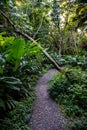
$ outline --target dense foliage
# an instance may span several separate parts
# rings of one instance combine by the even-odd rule
[[[32,97],[29,98],[29,97],[25,100],[27,101],[21,102],[15,107],[16,108],[12,110],[14,111],[9,112],[7,117],[4,118],[6,119],[4,119],[2,124],[0,124],[0,129],[3,130],[3,129],[8,130],[20,130],[18,129],[23,130],[21,129],[26,130],[30,130],[27,124],[30,119],[31,114],[32,110],[32,104],[34,100],[33,96],[34,96],[33,94]]]
[[[32,104],[34,100],[34,88],[35,82],[40,74],[44,71],[53,67],[47,57],[42,54],[43,47],[49,52],[50,56],[54,58],[54,59],[60,66],[64,66],[64,68],[68,67],[68,70],[65,69],[64,73],[60,73],[55,76],[51,82],[51,86],[49,89],[50,94],[52,98],[62,104],[63,108],[67,115],[71,117],[71,119],[75,118],[75,119],[72,125],[73,129],[78,130],[87,130],[87,118],[86,120],[87,115],[86,110],[87,106],[87,87],[86,89],[87,84],[86,79],[87,81],[87,73],[86,75],[87,67],[87,0],[1,0],[0,3],[0,128],[8,130],[28,130],[27,122],[30,118],[31,113],[32,109]],[[32,38],[34,39],[32,42]],[[16,122],[16,124],[13,123]]]
[[[37,45],[30,44],[32,43],[30,42],[26,42],[25,44],[25,40],[22,38],[16,38],[12,36],[8,37],[7,37],[5,32],[1,33],[0,34],[0,75],[0,117],[0,122],[2,125],[0,128],[2,127],[2,129],[18,129],[23,127],[25,129],[29,129],[27,125],[26,127],[26,121],[22,121],[23,115],[21,115],[21,112],[25,110],[24,114],[25,114],[25,117],[29,114],[30,117],[30,112],[27,110],[31,109],[31,106],[33,102],[34,96],[34,90],[32,87],[34,84],[38,76],[39,73],[40,75],[40,72],[42,65],[43,60],[41,59],[40,61],[40,54],[43,56],[41,53],[40,48],[39,50]],[[27,97],[29,97],[27,101],[28,102],[20,103],[19,102],[25,99]],[[8,114],[14,107],[15,108],[11,113],[13,114]],[[21,117],[20,121],[17,113],[19,113],[19,117],[20,115]],[[14,127],[14,121],[17,121],[16,125]],[[19,119],[19,123],[18,125],[18,121]],[[29,119],[30,118],[26,119],[29,120]],[[8,125],[9,127],[9,128],[7,127]],[[20,105],[23,104],[22,106]],[[38,59],[39,57],[39,61]],[[9,119],[8,117],[9,115]],[[22,125],[24,126],[21,126]]]
[[[65,74],[60,73],[56,74],[50,82],[49,92],[52,98],[57,102],[59,102],[59,104],[61,104],[67,116],[71,117],[72,127],[75,130],[86,130],[87,128],[87,110],[86,112],[87,106],[87,86],[86,88],[87,84],[87,75],[85,71],[83,71],[79,68],[75,68],[71,69],[66,69]]]

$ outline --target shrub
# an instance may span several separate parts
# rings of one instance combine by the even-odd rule
[[[34,93],[34,87],[31,87],[34,85],[39,73],[42,68],[40,69],[40,65],[42,67],[42,65],[39,60],[40,54],[40,49],[37,47],[40,45],[37,45],[31,42],[26,42],[26,44],[25,45],[25,40],[21,38],[17,38],[9,36],[10,37],[6,37],[6,33],[2,32],[4,33],[0,33],[0,128],[1,128],[5,130],[29,130],[29,128],[26,124],[28,118],[29,121],[31,109],[31,105],[33,101]],[[21,103],[26,97],[29,97],[29,99],[27,102]],[[43,61],[42,57],[41,60],[42,61]],[[14,123],[15,121],[15,125]]]
[[[83,127],[83,130],[86,130],[87,128],[87,124],[86,120],[87,114],[86,110],[87,108],[87,75],[85,71],[83,71],[79,68],[80,69],[74,68],[73,69],[67,70],[66,69],[65,74],[61,73],[56,74],[50,82],[49,89],[50,96],[56,101],[60,103],[63,107],[66,114],[70,117],[76,120],[76,121],[72,123],[74,123],[73,128],[76,130],[75,128],[76,128],[77,126],[78,130],[82,130]],[[84,122],[82,122],[83,116],[84,118]],[[79,123],[80,121],[81,123],[81,124]]]
[[[77,66],[83,67],[81,68],[86,69],[87,67],[87,58],[86,54],[81,55],[77,54],[79,55],[64,55],[60,56],[55,52],[56,53],[52,53],[51,55],[59,65],[63,66],[64,65],[70,65],[74,67]]]
[[[6,116],[4,120],[0,120],[0,126],[1,130],[30,130],[27,124],[30,118],[32,109],[32,105],[34,98],[33,96],[29,97],[25,100],[27,101],[20,102],[13,110],[9,112],[7,118]]]

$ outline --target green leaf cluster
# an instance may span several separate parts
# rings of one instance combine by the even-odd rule
[[[59,73],[53,77],[53,78],[50,82],[49,91],[50,95],[54,100],[58,102],[62,105],[65,112],[67,116],[68,116],[73,120],[74,118],[75,122],[72,121],[72,125],[73,129],[77,130],[78,127],[78,130],[83,130],[81,129],[86,130],[87,128],[87,124],[86,120],[87,116],[87,110],[86,112],[87,106],[87,76],[86,72],[81,70],[82,69],[74,68],[72,69],[67,69],[65,72],[65,74]],[[83,119],[84,117],[84,121],[83,123]]]
[[[30,42],[26,42],[26,44],[25,45],[25,40],[21,38],[15,38],[11,36],[12,37],[7,37],[5,32],[1,32],[3,33],[0,33],[0,44],[1,48],[0,53],[0,102],[1,100],[0,107],[1,112],[2,110],[6,111],[7,109],[11,109],[15,107],[16,103],[21,99],[19,98],[23,98],[29,95],[29,91],[28,91],[30,87],[30,83],[29,82],[30,78],[29,78],[32,74],[38,73],[39,69],[39,62],[38,60],[38,65],[36,60],[40,53],[40,48],[39,50],[38,45],[34,45],[34,43]],[[28,78],[28,73],[29,75],[29,77]]]
[[[9,53],[7,57],[7,61],[11,63],[14,63],[15,64],[14,71],[16,71],[19,65],[21,57],[25,54],[24,53],[25,41],[22,39],[15,39],[11,48],[9,51]]]
[[[4,120],[0,120],[0,124],[1,122],[0,126],[1,130],[5,129],[6,130],[30,130],[26,122],[28,122],[30,118],[32,110],[32,104],[34,100],[34,97],[32,96],[30,97],[29,97],[25,100],[22,102],[21,102],[18,104],[17,105],[13,110],[8,113],[8,117],[4,117],[6,118]]]

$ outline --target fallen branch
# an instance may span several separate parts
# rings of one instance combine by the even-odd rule
[[[27,39],[32,41],[33,43],[37,43],[34,39],[27,34],[20,30],[16,28],[16,24],[15,26],[14,23],[6,16],[4,12],[0,9],[0,13],[4,16],[13,27],[15,32],[22,35],[23,37],[27,38]],[[57,70],[62,71],[64,70],[56,63],[56,61],[45,51],[47,50],[45,50],[40,46],[38,46],[44,54],[51,62],[55,67]]]

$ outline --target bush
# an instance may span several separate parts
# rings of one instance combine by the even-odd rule
[[[77,126],[78,130],[82,130],[83,127],[83,130],[87,130],[84,128],[87,128],[87,124],[86,120],[87,114],[86,110],[87,108],[87,76],[86,72],[81,70],[82,69],[72,68],[74,69],[67,70],[66,69],[65,74],[60,73],[56,74],[50,82],[49,89],[50,96],[56,101],[60,103],[63,107],[65,112],[67,115],[68,116],[76,120],[76,121],[72,123],[74,123],[73,128],[76,130],[75,128],[76,128]],[[84,122],[82,122],[83,116],[84,118]],[[80,121],[81,123],[81,124],[79,123]]]
[[[81,68],[86,69],[87,67],[87,56],[85,55],[64,55],[60,56],[55,52],[56,53],[52,53],[51,55],[57,63],[61,66],[66,65],[70,65],[74,67],[77,66],[83,67]]]
[[[7,117],[5,117],[5,119],[1,121],[0,122],[1,123],[0,126],[1,130],[30,130],[27,124],[30,118],[32,110],[32,105],[34,98],[33,96],[26,99],[26,101],[22,102],[21,102],[15,107],[17,108],[15,108],[11,111],[9,112]]]
[[[39,48],[37,47],[40,46],[32,43],[33,42],[28,41],[27,43],[27,40],[25,45],[25,39],[12,37],[11,36],[7,37],[5,32],[1,32],[3,33],[0,33],[0,128],[2,128],[2,130],[29,130],[28,126],[26,124],[27,120],[29,120],[31,111],[31,105],[33,101],[34,93],[34,86],[39,74],[42,69],[42,64],[43,60],[41,52]],[[26,98],[29,97],[26,103],[24,100],[25,98]]]

